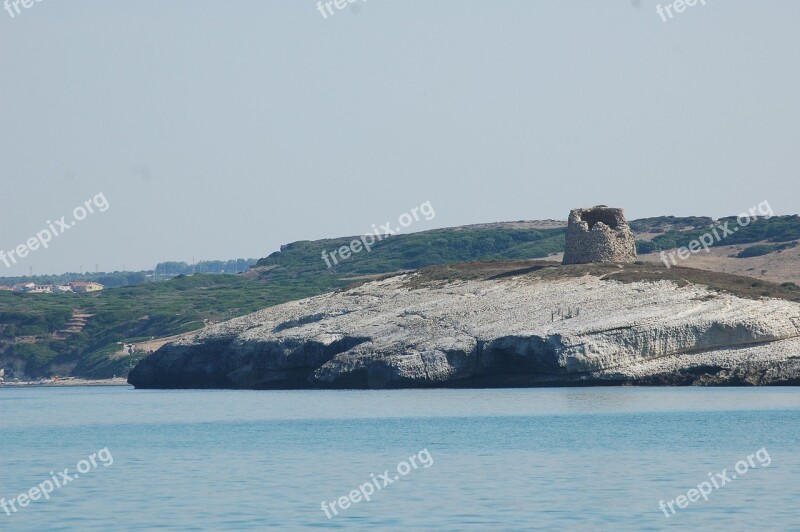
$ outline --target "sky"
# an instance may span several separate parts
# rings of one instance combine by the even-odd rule
[[[416,219],[403,232],[496,221],[566,219],[571,208],[603,204],[624,208],[629,219],[663,215],[727,217],[768,201],[776,214],[797,214],[800,125],[800,3],[793,0],[703,0],[679,13],[668,2],[644,0],[361,0],[328,10],[314,0],[187,0],[119,2],[46,0],[0,11],[0,171],[4,208],[0,209],[0,251],[7,253],[24,244],[24,256],[0,265],[0,276],[151,268],[159,261],[264,257],[288,242],[367,233],[429,201],[435,216]],[[27,244],[46,228],[54,235],[46,248]],[[658,15],[656,5],[669,6],[672,17]]]

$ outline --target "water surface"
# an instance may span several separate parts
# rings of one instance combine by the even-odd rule
[[[289,530],[306,528],[462,530],[469,529],[512,530],[643,530],[717,528],[776,530],[800,530],[796,501],[800,491],[800,394],[796,388],[609,388],[377,391],[138,391],[125,387],[0,389],[0,496],[8,500],[62,471],[106,447],[114,458],[107,468],[101,462],[74,481],[7,517],[0,509],[0,530]],[[733,472],[735,464],[764,447],[770,457],[768,467],[753,459],[754,468],[685,508],[666,518],[658,506],[709,480],[708,473]],[[336,500],[388,470],[394,478],[397,466],[425,448],[433,463],[412,469],[403,477],[328,519],[319,505]]]

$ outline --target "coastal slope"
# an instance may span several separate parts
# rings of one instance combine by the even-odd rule
[[[709,273],[681,268],[669,270],[651,265],[564,266],[521,261],[440,267],[374,280],[348,289],[280,305],[206,328],[166,345],[140,363],[129,373],[129,382],[138,388],[225,388],[260,389],[543,386],[635,384],[800,385],[800,304],[790,298],[762,297],[755,291],[770,287],[749,279],[717,274],[729,292],[699,278]]]

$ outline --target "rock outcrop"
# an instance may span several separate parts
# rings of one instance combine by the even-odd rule
[[[636,253],[635,238],[628,225],[624,215],[622,209],[599,206],[588,209],[573,209],[569,215],[563,264],[578,264],[611,262],[618,263],[630,263],[636,260]]]
[[[800,304],[778,299],[746,299],[690,284],[681,287],[670,281],[620,283],[589,275],[552,280],[515,276],[486,280],[420,281],[417,272],[371,282],[348,290],[288,303],[213,326],[165,346],[138,364],[128,378],[137,388],[248,388],[253,389],[537,386],[607,384],[800,384]]]

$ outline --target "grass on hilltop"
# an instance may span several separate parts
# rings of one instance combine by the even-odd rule
[[[565,265],[549,261],[498,261],[432,266],[410,276],[406,284],[413,289],[437,283],[465,280],[493,280],[514,278],[520,279],[552,281],[589,275],[625,283],[644,281],[671,281],[682,287],[691,284],[707,286],[712,291],[728,293],[742,298],[759,299],[763,297],[784,299],[789,301],[800,302],[800,287],[793,283],[777,284],[748,277],[683,267],[666,268],[664,265],[638,262],[631,264],[599,264]]]

